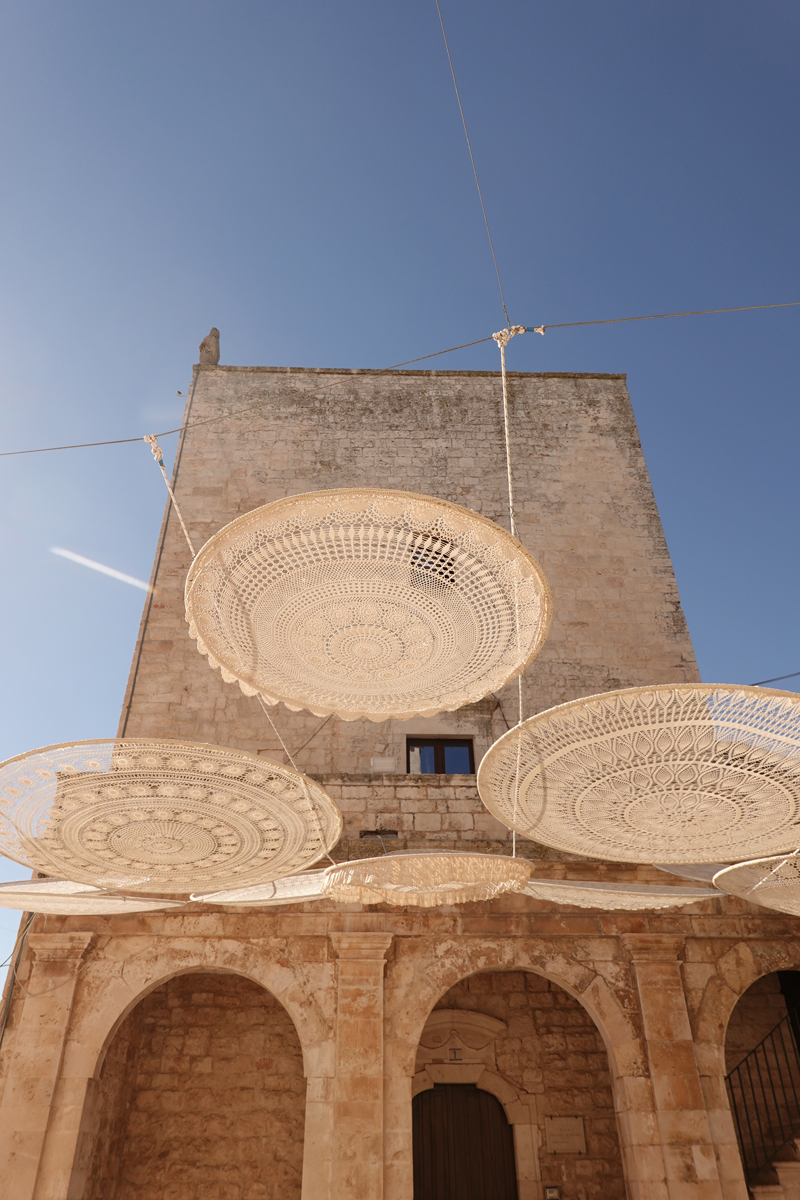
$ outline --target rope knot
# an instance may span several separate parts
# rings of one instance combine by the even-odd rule
[[[163,462],[163,452],[158,444],[157,435],[145,435],[143,439],[151,448],[153,456],[159,466],[162,466]]]
[[[520,325],[516,325],[509,328],[493,334],[492,337],[497,343],[500,348],[504,349],[513,336],[526,333],[526,328]]]

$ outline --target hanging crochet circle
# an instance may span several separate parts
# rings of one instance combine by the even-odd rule
[[[530,881],[523,890],[524,894],[556,904],[598,909],[606,911],[636,911],[655,910],[679,906],[715,898],[712,888],[697,888],[678,886],[567,880],[543,880],[535,879]]]
[[[111,893],[88,885],[61,880],[45,879],[4,883],[0,884],[0,907],[44,914],[67,915],[103,915],[148,912],[182,907],[183,901]]]
[[[656,863],[652,864],[656,869],[671,875],[695,882],[711,884],[715,874],[730,864],[723,862],[711,862],[703,864],[694,863],[670,864],[662,864]]]
[[[210,539],[193,561],[186,584],[186,611],[191,637],[228,682],[238,681],[246,695],[260,693],[266,702],[342,718],[381,721],[453,710],[480,699],[520,673],[539,651],[549,628],[552,607],[548,585],[539,565],[517,540],[493,522],[455,504],[411,493],[369,489],[339,489],[295,496],[267,505],[233,521]]]
[[[324,895],[323,885],[325,870],[315,870],[285,877],[269,883],[208,893],[192,894],[191,899],[209,904],[264,907],[300,903],[321,899]]]
[[[116,739],[63,744],[33,751],[0,764],[0,853],[37,870],[81,883],[136,892],[179,894],[236,883],[242,886],[268,881],[312,865],[338,841],[343,823],[338,808],[318,785],[295,771],[238,750],[167,740]]]
[[[743,862],[727,867],[716,874],[713,880],[714,886],[726,893],[785,914],[800,916],[800,858],[796,855],[789,856],[779,855]]]
[[[429,852],[405,852],[347,862],[326,868],[323,887],[326,895],[339,902],[428,907],[488,900],[505,892],[522,890],[530,876],[531,864],[523,859],[473,853],[433,851]]]
[[[798,694],[742,686],[681,684],[634,688],[585,698],[540,713],[499,738],[482,760],[477,779],[481,799],[492,814],[522,835],[563,851],[620,862],[679,864],[730,861],[747,853],[773,854],[800,844],[800,698]]]

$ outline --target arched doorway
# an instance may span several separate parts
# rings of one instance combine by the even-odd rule
[[[414,1178],[414,1200],[518,1200],[513,1132],[500,1102],[496,1097],[472,1084],[439,1084],[413,1097]]]
[[[436,1125],[436,1108],[446,1116],[460,1100],[437,1097],[438,1086],[470,1088],[488,1093],[502,1108],[513,1142],[516,1171],[510,1198],[543,1195],[545,1186],[559,1187],[562,1196],[582,1200],[623,1200],[626,1194],[607,1054],[600,1033],[586,1009],[562,988],[540,975],[524,971],[479,972],[462,980],[441,997],[427,1020],[418,1048],[413,1107],[414,1200],[429,1200],[429,1193],[416,1189],[446,1162],[455,1135],[441,1130],[442,1115]],[[491,1160],[503,1137],[490,1124],[491,1105],[478,1122],[479,1109],[473,1100],[469,1154]],[[486,1200],[503,1196],[501,1167],[495,1190],[485,1192]],[[449,1197],[449,1180],[459,1168],[450,1164],[447,1183],[440,1183],[441,1197]],[[465,1193],[472,1200],[485,1200],[483,1191]]]
[[[790,1010],[800,1009],[800,971],[779,971],[765,975],[755,981],[739,998],[731,1014],[726,1031],[725,1044],[726,1072],[730,1071],[785,1019]]]
[[[747,1183],[781,1183],[781,1172],[792,1176],[792,1184],[797,1183],[800,1172],[800,1153],[794,1144],[800,1133],[800,971],[782,971],[768,974],[758,979],[741,995],[730,1016],[725,1041],[726,1084]]]
[[[268,991],[242,976],[219,973],[193,973],[173,977],[148,994],[129,1014],[111,1040],[84,1119],[83,1151],[90,1160],[87,1185],[80,1200],[152,1200],[174,1194],[185,1200],[204,1200],[209,1196],[258,1196],[260,1200],[300,1200],[306,1087],[299,1038],[288,1013]]]

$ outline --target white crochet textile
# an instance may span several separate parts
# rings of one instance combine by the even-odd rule
[[[0,884],[0,907],[44,914],[67,915],[103,915],[145,912],[181,907],[183,902],[162,898],[147,898],[107,892],[102,889],[63,880],[44,879],[4,883]]]
[[[727,867],[714,876],[714,886],[727,893],[785,914],[800,916],[800,863],[797,856],[778,855],[744,862]]]
[[[47,874],[97,886],[135,892],[181,894],[237,883],[241,886],[265,882],[312,865],[337,842],[343,826],[338,808],[319,786],[296,771],[237,750],[168,740],[119,739],[64,744],[30,752],[0,764],[0,853]]]
[[[502,736],[491,748],[480,765],[477,782],[480,794],[490,812],[519,833],[560,850],[613,861],[644,863],[729,862],[749,854],[772,854],[800,845],[800,695],[752,687],[682,684],[635,688],[581,699],[540,713]]]
[[[715,874],[730,864],[722,862],[715,862],[703,864],[694,863],[674,864],[669,865],[654,863],[655,868],[671,875],[697,882],[711,883]]]
[[[522,890],[530,875],[532,865],[525,860],[495,855],[442,851],[427,852],[405,852],[343,863],[326,868],[324,884],[325,894],[336,901],[428,907],[490,899],[505,892]]]
[[[210,539],[193,561],[186,583],[186,612],[192,638],[227,681],[238,681],[246,695],[260,693],[266,702],[351,720],[364,717],[377,721],[453,710],[480,699],[520,673],[539,651],[549,628],[552,607],[548,584],[538,564],[519,542],[498,525],[466,509],[441,500],[405,492],[364,489],[339,489],[295,496],[267,505],[233,521]]]
[[[321,899],[324,894],[323,885],[325,870],[305,872],[285,877],[270,883],[203,894],[192,894],[191,899],[209,904],[251,906],[263,907],[298,903]]]
[[[588,881],[558,880],[544,880],[532,879],[524,889],[524,893],[538,899],[558,904],[613,911],[644,911],[675,907],[715,898],[715,892],[710,888],[702,888]]]

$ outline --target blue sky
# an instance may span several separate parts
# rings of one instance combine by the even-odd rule
[[[226,364],[379,367],[489,334],[504,323],[433,0],[269,3],[142,0],[136,5],[28,0],[0,8],[0,219],[0,450],[138,435],[178,424],[199,340],[215,323]],[[798,8],[787,0],[697,2],[441,0],[512,320],[523,325],[800,299],[798,263]],[[798,340],[800,308],[525,335],[508,348],[514,370],[625,371],[703,679],[748,682],[800,669],[797,548]],[[0,592],[0,758],[54,742],[115,732],[144,593],[49,553],[57,545],[147,579],[165,500],[148,447],[134,445],[0,460],[0,504],[4,586]],[[436,360],[434,366],[495,369],[492,344]],[[0,910],[0,938],[13,936],[17,918]],[[25,871],[9,863],[0,875],[19,879]]]

